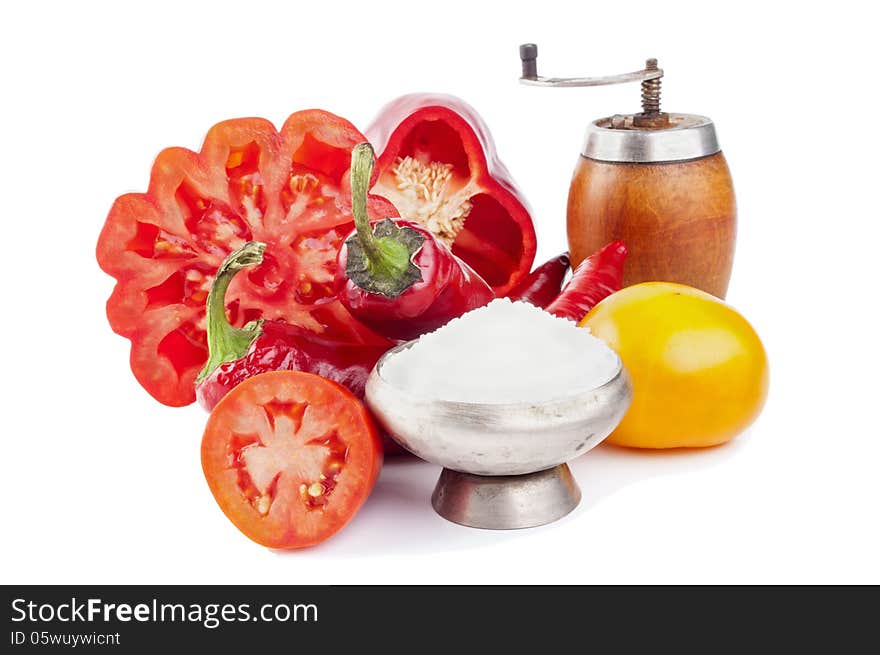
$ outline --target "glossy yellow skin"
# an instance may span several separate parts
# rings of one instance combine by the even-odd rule
[[[587,314],[580,323],[618,352],[632,378],[634,391],[632,404],[624,419],[607,441],[618,445],[642,448],[705,447],[724,443],[744,431],[758,416],[766,400],[769,378],[766,354],[760,339],[749,323],[733,309],[710,294],[685,285],[659,282],[649,282],[628,287],[608,297]]]

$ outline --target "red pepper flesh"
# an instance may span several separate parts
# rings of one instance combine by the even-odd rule
[[[597,304],[603,299],[621,288],[623,279],[623,267],[628,252],[624,241],[613,241],[583,261],[575,270],[571,279],[556,299],[546,307],[546,311],[557,316],[578,322]]]
[[[345,386],[359,398],[363,398],[366,379],[377,361],[392,344],[379,345],[341,342],[315,333],[305,328],[279,320],[258,321],[240,328],[234,328],[226,319],[224,298],[227,287],[238,271],[262,263],[265,245],[257,242],[249,242],[229,255],[220,266],[207,301],[207,322],[209,361],[197,379],[196,396],[200,404],[209,411],[233,388],[248,378],[264,372],[280,370],[296,370],[320,375]]]
[[[536,234],[526,201],[498,156],[490,132],[475,110],[459,98],[437,94],[413,94],[400,97],[384,107],[365,133],[380,154],[377,161],[378,177],[373,192],[393,202],[400,214],[426,227],[484,279],[498,296],[505,296],[531,269],[536,249]]]
[[[559,294],[566,274],[570,266],[570,255],[566,252],[544,263],[522,279],[518,285],[509,292],[508,296],[511,300],[527,302],[543,309],[553,301]]]
[[[393,339],[410,340],[444,325],[450,320],[491,301],[496,296],[486,282],[425,228],[411,221],[385,219],[371,225],[366,210],[367,194],[373,163],[373,150],[367,142],[353,149],[351,169],[352,206],[356,229],[340,249],[337,268],[340,289],[339,300],[359,320],[380,334]]]

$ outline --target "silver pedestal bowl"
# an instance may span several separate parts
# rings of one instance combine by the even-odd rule
[[[598,388],[574,391],[566,396],[549,401],[500,404],[459,402],[418,397],[391,383],[383,374],[383,366],[391,358],[414,343],[409,341],[387,352],[375,366],[366,384],[366,402],[380,424],[397,443],[420,458],[444,467],[432,497],[432,506],[444,518],[466,526],[493,529],[510,529],[532,527],[552,522],[566,515],[578,505],[581,494],[566,462],[587,452],[610,434],[626,413],[632,398],[631,380],[621,362],[614,377]]]

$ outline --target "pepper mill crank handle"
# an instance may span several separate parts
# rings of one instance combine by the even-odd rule
[[[536,44],[522,44],[519,49],[522,66],[522,75],[519,81],[525,85],[548,87],[586,87],[608,85],[632,82],[642,82],[662,78],[663,70],[659,68],[647,68],[637,71],[616,75],[591,77],[550,78],[537,75],[537,58],[538,50]]]

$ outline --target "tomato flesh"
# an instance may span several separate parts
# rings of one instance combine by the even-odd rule
[[[253,238],[268,244],[264,264],[234,280],[226,296],[229,318],[237,327],[257,318],[282,319],[321,334],[353,343],[379,343],[384,341],[350,316],[335,298],[333,279],[338,248],[353,226],[345,183],[352,147],[365,139],[349,122],[326,112],[315,110],[293,114],[279,132],[263,119],[236,119],[211,128],[199,153],[175,147],[161,152],[153,167],[150,186],[146,194],[128,194],[116,199],[98,241],[97,255],[100,266],[118,280],[106,309],[113,330],[132,341],[131,368],[138,380],[158,401],[175,406],[190,404],[195,398],[193,380],[207,359],[205,332],[205,301],[217,268],[227,254]],[[375,218],[398,215],[388,201],[373,198],[369,210]]]
[[[369,495],[381,465],[381,447],[378,433],[364,406],[345,388],[320,376],[294,371],[277,371],[254,376],[233,389],[212,411],[202,441],[202,464],[208,484],[223,512],[248,537],[264,546],[276,548],[302,548],[321,542],[339,530],[352,518]]]

